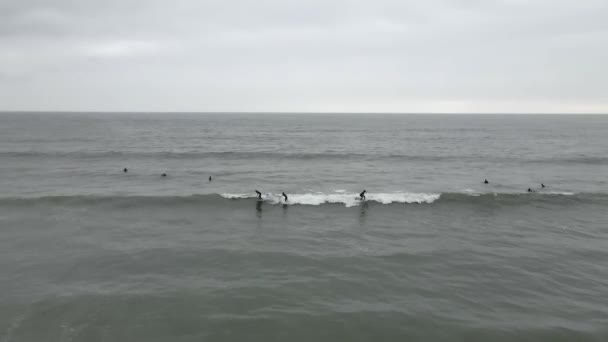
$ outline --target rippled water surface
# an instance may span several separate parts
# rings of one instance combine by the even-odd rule
[[[0,341],[431,341],[606,341],[608,335],[608,116],[352,115],[5,113],[0,114]],[[368,190],[366,202],[357,199],[362,189]],[[255,198],[255,188],[264,193],[261,202]],[[290,197],[286,203],[280,195],[283,191]]]

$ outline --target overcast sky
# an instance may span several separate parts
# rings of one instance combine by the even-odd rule
[[[557,112],[608,113],[608,0],[298,0],[0,0],[0,110],[167,111],[256,111],[341,112]]]

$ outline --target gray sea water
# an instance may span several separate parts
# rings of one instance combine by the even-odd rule
[[[371,115],[112,113],[0,113],[0,341],[580,341],[608,341],[608,116],[558,115]],[[367,201],[355,200],[361,190],[368,190]],[[263,193],[263,202],[254,199],[256,188]],[[290,198],[286,203],[279,196],[284,190]]]

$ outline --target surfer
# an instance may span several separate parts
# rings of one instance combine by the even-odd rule
[[[527,191],[529,192],[533,192],[534,191],[530,188],[529,187]]]
[[[257,198],[260,200],[262,200],[262,193],[257,190],[255,190],[256,194],[257,194]]]
[[[282,196],[284,197],[284,201],[287,202],[288,200],[288,196],[284,193],[286,192],[282,192]]]
[[[127,167],[126,169],[125,167],[123,170],[124,173],[127,173],[128,171]]]
[[[165,173],[164,173],[160,176],[165,177],[168,175]]]
[[[544,188],[545,188],[545,186],[542,182],[541,184],[541,187]]]
[[[362,190],[364,191],[360,193],[360,200],[365,200],[366,198],[365,196],[366,190]]]
[[[487,179],[485,179],[484,182],[484,184],[488,184],[489,183]]]
[[[208,179],[211,183],[212,180],[212,178],[210,175]]]

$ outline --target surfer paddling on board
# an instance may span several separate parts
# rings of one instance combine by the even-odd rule
[[[282,196],[284,197],[284,201],[287,202],[288,200],[288,196],[284,193],[286,192],[282,192]]]
[[[366,197],[365,196],[366,190],[363,190],[363,192],[361,192],[359,196],[360,196],[360,200],[366,200]]]
[[[485,179],[484,182],[484,184],[488,184],[489,183],[487,179]]]
[[[262,200],[262,193],[257,190],[255,190],[256,194],[257,194],[257,198],[260,200]]]

